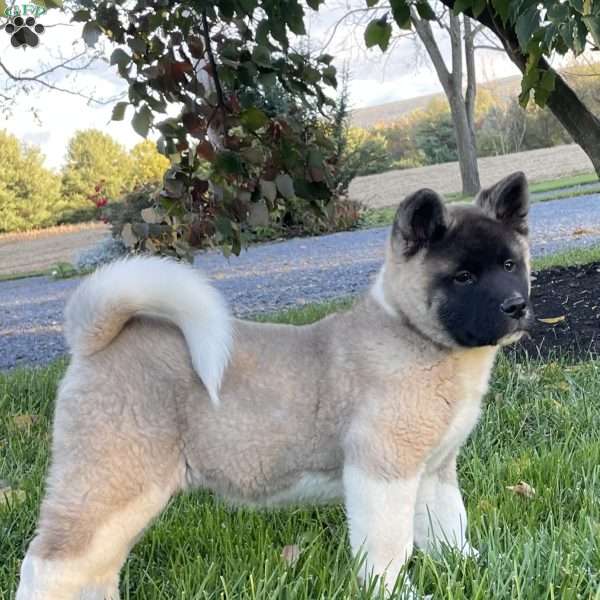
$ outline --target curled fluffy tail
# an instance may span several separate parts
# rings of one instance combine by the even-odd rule
[[[213,403],[218,404],[218,393],[223,373],[229,358],[232,341],[231,317],[224,301],[218,291],[208,284],[203,275],[189,266],[166,259],[143,257],[136,257],[113,263],[100,269],[83,281],[69,300],[66,309],[65,335],[73,353],[88,356],[103,349],[117,336],[128,320],[135,316],[142,315],[163,318],[177,325],[184,335],[189,348],[194,368],[206,387]]]

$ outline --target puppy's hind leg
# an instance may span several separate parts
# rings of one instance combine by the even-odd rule
[[[129,423],[126,412],[119,413],[117,422],[108,417],[102,421],[94,420],[93,426],[86,426],[87,414],[80,415],[75,424],[62,415],[54,431],[53,463],[49,473],[46,496],[42,504],[38,530],[23,562],[16,600],[118,600],[118,574],[133,544],[150,521],[159,514],[174,493],[182,488],[185,469],[176,438],[167,428],[155,429],[140,426],[139,415]]]

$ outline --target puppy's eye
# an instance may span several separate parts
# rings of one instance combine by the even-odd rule
[[[470,284],[474,282],[474,276],[468,271],[461,271],[456,274],[454,278],[455,282],[459,283],[460,284]]]
[[[515,267],[516,266],[514,261],[510,260],[506,260],[504,263],[504,266],[505,270],[509,272],[514,271]]]

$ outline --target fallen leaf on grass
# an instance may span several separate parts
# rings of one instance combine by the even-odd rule
[[[539,318],[538,321],[539,321],[546,324],[553,325],[563,321],[566,319],[566,315],[562,315],[562,316],[547,318]]]
[[[299,546],[294,544],[295,545],[286,545],[283,549],[281,553],[281,557],[292,567],[298,560],[300,556],[300,550]]]
[[[17,503],[21,502],[25,499],[26,495],[25,491],[21,490],[16,490],[9,487],[0,488],[0,506],[10,503]]]
[[[32,425],[36,423],[39,417],[37,415],[29,414],[19,414],[14,416],[13,417],[13,422],[17,429],[22,430],[29,430]]]
[[[506,490],[507,489],[518,495],[521,495],[528,498],[533,498],[536,493],[535,489],[530,485],[524,481],[520,481],[517,485],[511,486],[507,486]]]

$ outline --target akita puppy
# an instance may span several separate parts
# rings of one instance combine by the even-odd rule
[[[88,277],[72,296],[66,310],[66,334],[73,356],[58,393],[53,432],[52,461],[37,531],[22,565],[17,600],[117,599],[119,572],[135,540],[175,493],[192,488],[207,488],[235,503],[270,506],[293,502],[345,500],[352,551],[364,555],[362,574],[391,589],[415,544],[431,552],[445,543],[471,555],[466,536],[466,512],[457,483],[456,455],[477,421],[499,344],[518,339],[530,320],[527,227],[528,199],[525,175],[517,172],[481,193],[473,206],[446,206],[440,195],[423,188],[400,203],[389,239],[385,262],[371,290],[350,309],[304,327],[256,323],[232,319],[220,295],[194,269],[171,261],[140,257],[115,263]]]

